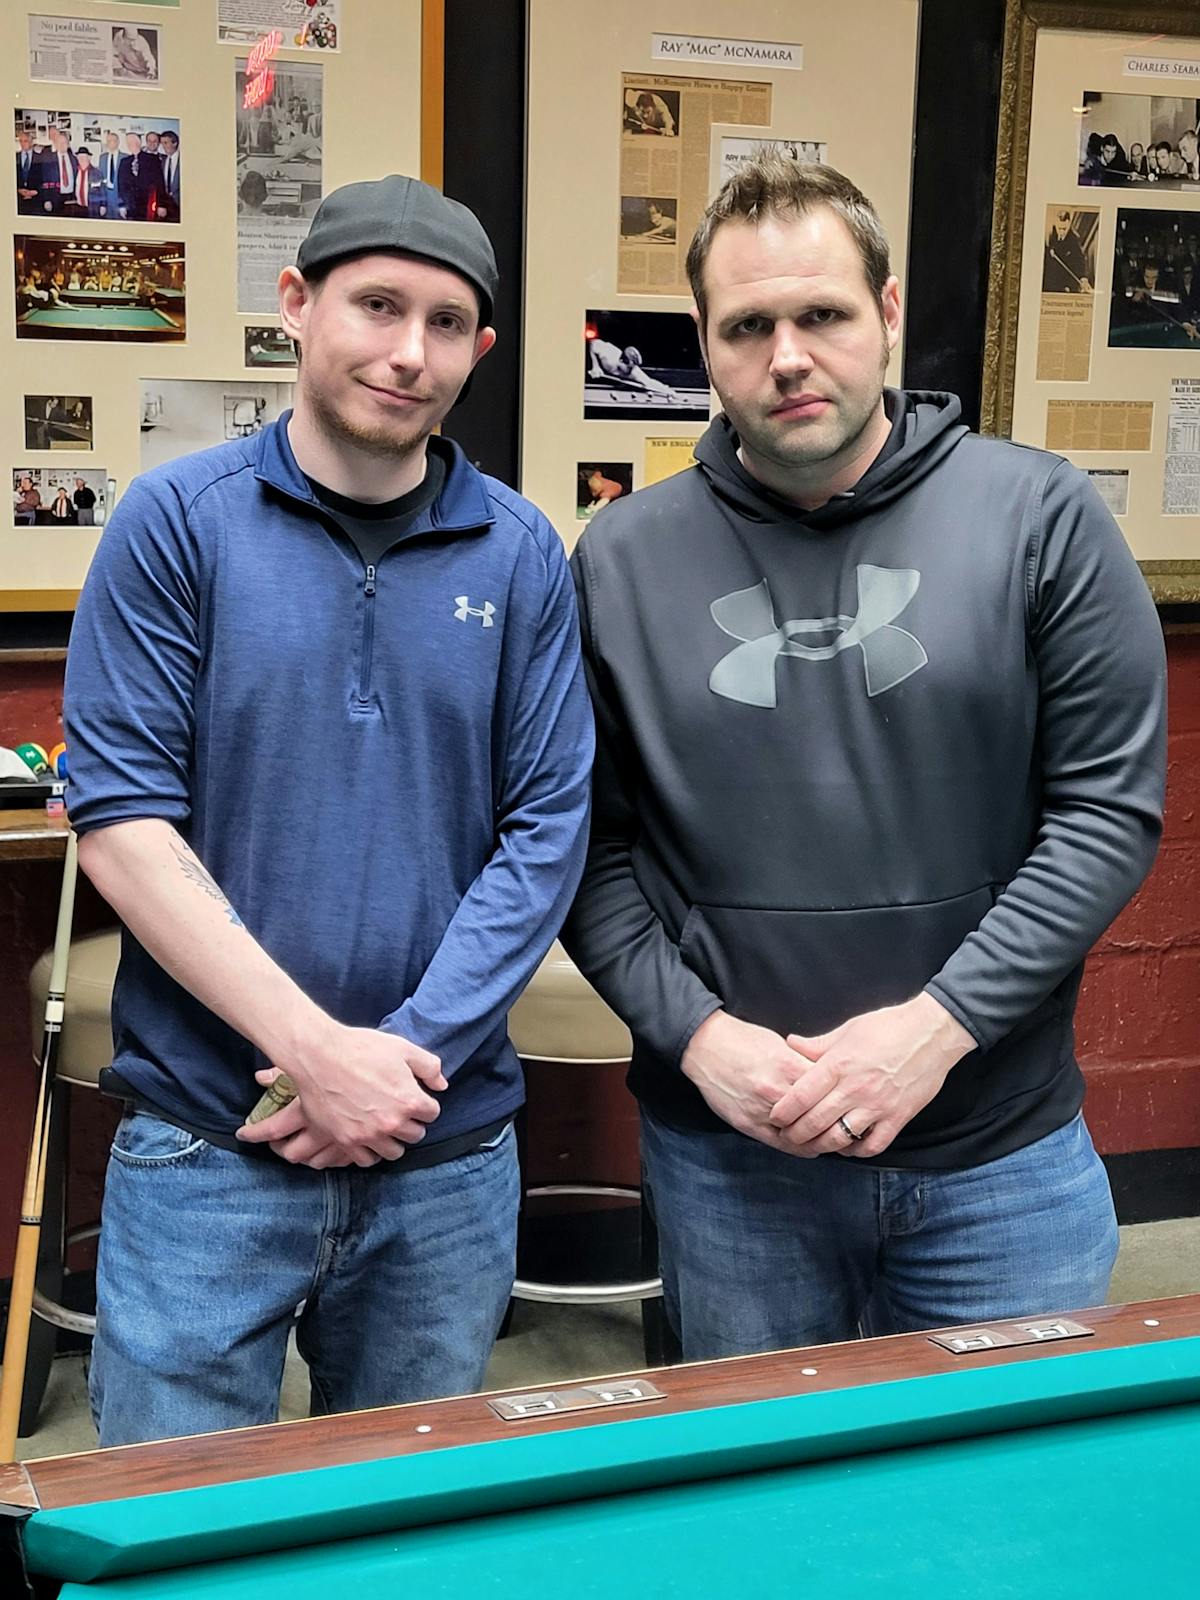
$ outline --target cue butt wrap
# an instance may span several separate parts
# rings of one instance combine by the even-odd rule
[[[290,1078],[282,1072],[264,1091],[260,1098],[246,1119],[248,1125],[259,1123],[287,1106],[296,1096],[298,1091]]]

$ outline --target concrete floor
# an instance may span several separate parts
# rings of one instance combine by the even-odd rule
[[[484,1385],[490,1389],[520,1388],[561,1379],[641,1369],[644,1364],[639,1308],[635,1305],[584,1309],[522,1302],[517,1305],[510,1334],[497,1345]],[[1200,1292],[1200,1219],[1184,1219],[1124,1227],[1110,1299],[1115,1303]],[[61,1454],[92,1448],[95,1440],[86,1399],[84,1358],[68,1356],[56,1362],[36,1435],[19,1442],[19,1459]],[[306,1415],[308,1398],[305,1368],[293,1351],[286,1366],[280,1416],[289,1419]]]

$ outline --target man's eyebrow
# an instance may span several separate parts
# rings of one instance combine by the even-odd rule
[[[795,302],[789,302],[788,309],[792,311],[799,309],[801,315],[818,308],[853,309],[854,299],[834,288],[802,296],[803,304],[798,308]],[[776,320],[779,314],[779,307],[772,309],[758,303],[747,302],[722,314],[718,325],[725,326],[753,317],[760,317],[770,320]]]

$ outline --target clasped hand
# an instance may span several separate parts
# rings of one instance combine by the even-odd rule
[[[289,1162],[316,1169],[352,1165],[365,1167],[404,1156],[405,1148],[425,1138],[426,1127],[436,1119],[441,1108],[431,1092],[444,1091],[448,1086],[437,1057],[398,1035],[334,1024],[331,1033],[302,1061],[288,1061],[286,1069],[299,1091],[294,1101],[260,1122],[238,1128],[238,1137],[248,1143],[268,1144],[275,1154]],[[280,1068],[272,1067],[256,1073],[257,1081],[265,1087],[279,1075]]]
[[[731,1126],[779,1150],[808,1158],[834,1152],[863,1158],[883,1153],[907,1123],[936,1095],[952,1067],[976,1045],[971,1035],[931,996],[923,992],[908,1002],[855,1016],[823,1036],[780,1035],[717,1012],[698,1028],[683,1057],[683,1071],[700,1089],[711,1109]]]

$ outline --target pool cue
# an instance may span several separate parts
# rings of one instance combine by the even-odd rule
[[[77,837],[72,829],[68,834],[50,977],[45,1007],[39,1087],[23,1194],[0,1383],[0,1462],[9,1462],[15,1457],[41,1231],[54,1084],[64,1013],[64,1002],[77,876]]]
[[[1048,251],[1052,259],[1079,285],[1083,280],[1077,275],[1073,271],[1057,254],[1051,246]]]
[[[298,1091],[290,1078],[285,1073],[281,1073],[263,1092],[258,1101],[246,1118],[246,1124],[251,1125],[260,1122],[287,1106],[296,1096]]]
[[[1155,314],[1170,324],[1186,329],[1189,323],[1156,305],[1151,294],[1151,300],[1140,299],[1137,303],[1145,305]],[[1135,293],[1135,289],[1131,288],[1126,290],[1126,297],[1132,299]],[[1143,291],[1150,294],[1150,291]]]

